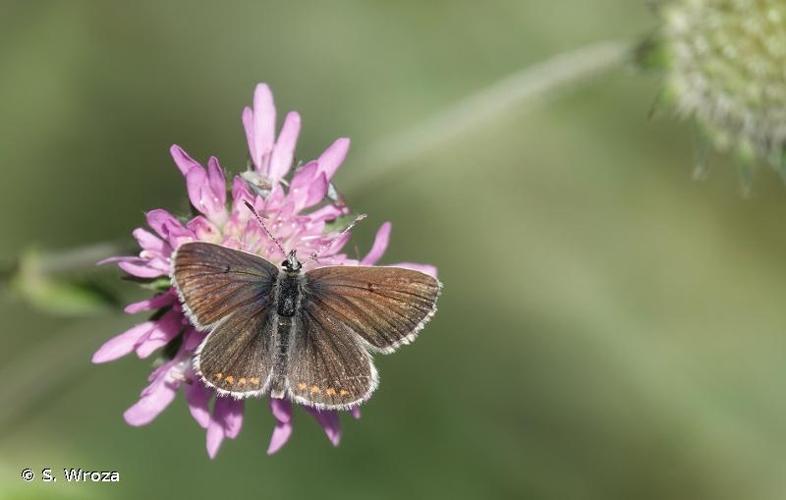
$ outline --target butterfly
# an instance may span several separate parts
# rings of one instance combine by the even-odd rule
[[[186,242],[177,247],[172,259],[171,278],[187,316],[197,329],[209,332],[197,350],[194,359],[194,369],[204,384],[213,388],[221,395],[239,398],[268,395],[274,398],[289,398],[298,403],[322,409],[349,409],[368,400],[378,384],[378,375],[370,353],[391,353],[414,339],[436,312],[436,302],[443,285],[428,274],[406,268],[350,265],[318,267],[304,272],[293,250],[279,267],[258,255],[206,242]]]

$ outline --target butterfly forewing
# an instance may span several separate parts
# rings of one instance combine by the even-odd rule
[[[441,286],[438,280],[424,273],[399,267],[331,266],[314,269],[306,273],[302,309],[317,319],[320,323],[351,332],[358,336],[372,349],[385,353],[392,352],[402,345],[411,342],[436,311],[436,302]]]
[[[274,322],[273,289],[278,272],[276,266],[255,255],[209,243],[194,242],[180,245],[173,259],[172,280],[192,321],[199,328],[211,331],[196,353],[195,368],[205,383],[224,393],[239,397],[263,394],[266,389],[273,364],[273,334]]]
[[[231,313],[246,305],[262,303],[271,299],[271,292],[278,273],[277,267],[259,256],[209,243],[199,242],[183,243],[177,250],[173,259],[172,278],[181,299],[196,326],[207,328]]]

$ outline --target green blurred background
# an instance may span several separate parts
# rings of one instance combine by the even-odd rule
[[[437,316],[415,345],[378,360],[383,382],[358,422],[345,418],[342,446],[334,450],[308,415],[298,410],[292,441],[276,457],[264,455],[273,421],[264,403],[249,402],[240,438],[225,443],[216,461],[206,458],[204,433],[190,417],[181,395],[150,427],[130,428],[121,416],[144,385],[151,363],[130,357],[109,365],[91,366],[90,355],[104,340],[140,320],[113,312],[78,319],[42,313],[4,287],[1,298],[0,401],[5,417],[0,433],[0,498],[232,498],[253,493],[257,498],[305,498],[768,499],[786,498],[786,313],[782,310],[786,289],[786,190],[774,172],[758,170],[750,199],[743,199],[733,161],[714,156],[708,181],[692,182],[693,127],[664,116],[647,119],[659,89],[659,78],[619,68],[546,104],[515,107],[399,165],[381,183],[351,183],[374,160],[373,147],[506,76],[558,53],[603,39],[635,40],[653,30],[657,21],[643,3],[622,0],[436,1],[189,2],[5,1],[0,1],[0,198],[4,212],[0,256],[11,259],[32,247],[51,250],[126,238],[149,208],[163,207],[183,213],[187,207],[182,179],[167,153],[175,142],[202,160],[214,153],[235,172],[245,164],[246,148],[239,115],[259,80],[271,84],[280,111],[299,109],[304,121],[297,156],[312,159],[337,136],[351,136],[353,148],[337,180],[353,208],[369,214],[353,240],[366,250],[379,223],[390,219],[395,227],[385,263],[407,260],[435,263],[446,286]],[[21,468],[118,469],[121,484],[26,484],[18,477]],[[128,302],[141,293],[108,268],[107,278]]]

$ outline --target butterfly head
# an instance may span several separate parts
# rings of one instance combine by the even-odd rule
[[[296,274],[300,272],[302,266],[299,260],[297,259],[295,250],[291,250],[287,255],[287,260],[283,261],[281,265],[288,273],[292,274]]]

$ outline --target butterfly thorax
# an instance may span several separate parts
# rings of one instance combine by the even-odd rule
[[[296,312],[300,296],[300,283],[301,277],[299,272],[284,271],[279,274],[277,285],[278,289],[277,298],[277,315],[289,318],[294,316]]]

